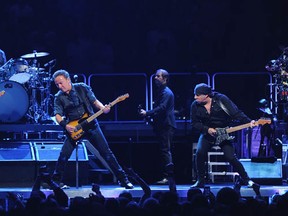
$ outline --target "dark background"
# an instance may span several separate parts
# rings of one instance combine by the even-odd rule
[[[52,59],[58,60],[52,72],[58,69],[63,68],[74,74],[82,74],[86,75],[102,73],[146,73],[148,78],[159,68],[164,68],[172,73],[189,72],[187,73],[206,72],[212,76],[216,72],[267,72],[264,67],[270,60],[278,58],[282,52],[281,48],[287,47],[288,29],[288,19],[285,0],[268,1],[258,0],[245,0],[241,1],[223,0],[219,1],[211,0],[162,0],[158,1],[150,0],[141,1],[127,0],[109,0],[105,1],[93,0],[37,0],[31,1],[17,0],[1,1],[1,33],[0,48],[6,52],[7,60],[11,58],[15,59],[34,50],[41,52],[47,52],[51,54],[37,59],[40,67]],[[254,118],[255,104],[263,97],[270,97],[262,89],[266,89],[267,79],[259,77],[249,78],[249,103],[245,99],[246,93],[241,83],[246,83],[247,76],[243,73],[244,80],[231,84],[227,78],[217,84],[216,89],[228,94],[239,105],[245,104],[243,110]],[[173,84],[173,88],[176,93],[182,88],[180,92],[193,95],[193,82],[188,89],[183,90],[183,80]],[[101,92],[95,92],[102,100],[111,96]],[[127,82],[132,88],[137,89],[138,82]],[[185,102],[191,100],[191,95]],[[249,108],[245,105],[250,104]]]
[[[1,34],[0,47],[6,52],[7,58],[16,58],[34,50],[51,53],[45,60],[57,58],[57,67],[66,69],[72,72],[91,73],[120,72],[144,72],[150,74],[160,67],[175,72],[179,71],[183,72],[204,71],[212,72],[219,71],[263,71],[267,62],[279,56],[281,51],[278,47],[287,45],[287,34],[288,36],[286,1],[282,0],[271,1],[257,0],[234,1],[230,0],[167,0],[163,1],[147,0],[108,0],[104,1],[94,0],[34,0],[29,1],[19,0],[1,1]]]

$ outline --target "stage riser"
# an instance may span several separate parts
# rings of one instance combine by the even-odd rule
[[[38,174],[39,167],[46,165],[48,170],[51,174],[54,170],[56,163],[62,147],[62,142],[0,142],[0,173],[2,174],[0,180],[0,186],[14,186],[14,187],[26,185],[28,186],[32,186]],[[83,185],[88,183],[88,157],[87,152],[85,146],[80,143],[78,147],[78,160],[79,180],[79,184]],[[65,169],[65,174],[63,178],[63,182],[73,187],[76,183],[76,152],[75,149]]]
[[[248,174],[250,178],[260,184],[271,185],[282,185],[282,163],[281,159],[277,159],[277,161],[273,162],[268,162],[266,158],[263,158],[262,161],[259,158],[258,162],[254,162],[249,159],[240,159],[240,160]]]

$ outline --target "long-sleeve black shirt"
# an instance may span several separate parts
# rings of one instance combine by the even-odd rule
[[[232,121],[237,121],[241,124],[249,123],[252,120],[244,114],[226,95],[216,92],[213,93],[212,100],[211,109],[209,114],[204,106],[200,104],[196,101],[193,101],[191,105],[190,113],[192,129],[196,130],[203,134],[208,134],[208,128],[223,128],[231,125]],[[221,106],[221,102],[226,110],[225,112]]]
[[[146,112],[147,117],[148,116],[153,117],[153,124],[154,128],[159,128],[164,127],[167,125],[169,125],[175,128],[176,128],[176,124],[174,110],[174,95],[170,88],[164,85],[164,86],[159,87],[157,94],[156,99],[154,103],[153,109]]]

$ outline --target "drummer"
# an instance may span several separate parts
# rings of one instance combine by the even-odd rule
[[[6,63],[6,56],[4,51],[0,49],[0,67]]]

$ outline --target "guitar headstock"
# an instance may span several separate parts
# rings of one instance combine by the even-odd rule
[[[267,118],[262,118],[257,121],[256,122],[257,125],[271,124],[271,119]]]
[[[119,96],[117,99],[118,102],[122,101],[128,98],[129,98],[129,94],[127,92],[126,94]]]

